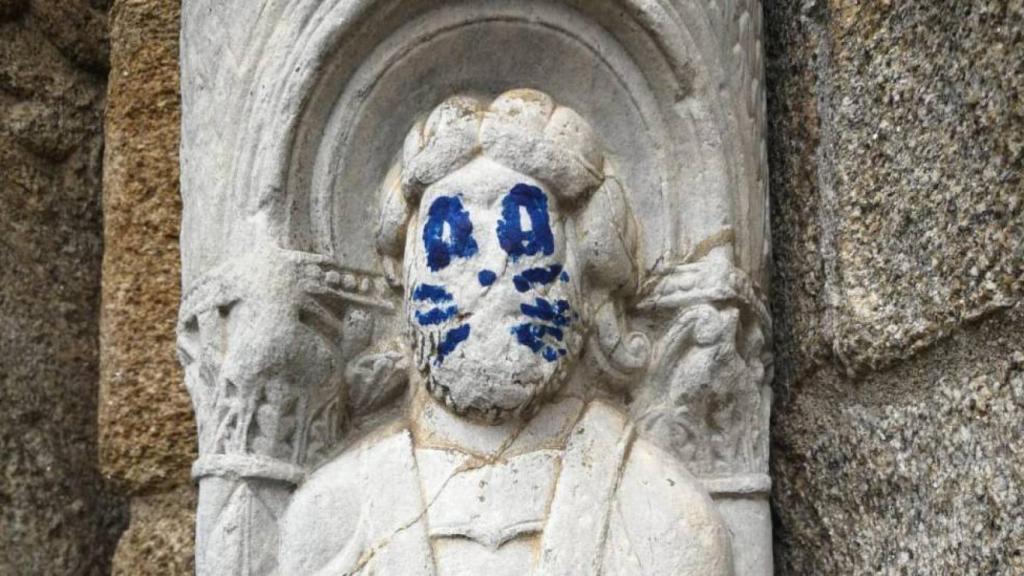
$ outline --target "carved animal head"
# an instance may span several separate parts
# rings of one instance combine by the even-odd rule
[[[431,394],[457,413],[490,421],[529,415],[563,383],[582,353],[595,312],[636,292],[640,280],[639,231],[623,189],[615,178],[592,129],[574,110],[556,105],[548,95],[534,90],[514,90],[489,101],[458,95],[443,102],[408,134],[400,163],[388,177],[376,242],[382,255],[402,263],[407,318],[416,360]],[[601,340],[617,346],[622,336],[603,334]]]

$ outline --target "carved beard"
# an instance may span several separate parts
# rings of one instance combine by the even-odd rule
[[[470,318],[470,336],[448,355],[441,354],[447,334],[468,324],[451,323],[441,326],[410,326],[415,358],[426,388],[433,398],[458,415],[490,423],[499,423],[514,418],[530,418],[552,396],[560,389],[574,365],[581,346],[582,336],[576,326],[565,327],[564,342],[566,353],[553,361],[546,360],[528,347],[519,344],[510,329],[518,319],[509,316],[488,318],[486,312],[476,311]]]

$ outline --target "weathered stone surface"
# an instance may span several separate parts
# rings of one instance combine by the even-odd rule
[[[56,46],[77,64],[88,69],[105,72],[108,68],[110,53],[107,13],[112,0],[31,0],[33,18],[38,20],[41,32],[47,35]]]
[[[21,15],[28,8],[28,0],[0,0],[0,20],[12,19]]]
[[[189,482],[189,466],[195,452],[195,435],[190,406],[176,361],[174,331],[179,294],[178,230],[181,206],[178,191],[178,152],[179,114],[177,58],[179,6],[176,2],[134,1],[116,2],[112,14],[112,67],[106,119],[106,162],[104,178],[104,215],[105,241],[101,338],[101,390],[100,435],[102,468],[132,492],[154,492]]]
[[[1024,310],[1019,309],[963,329],[925,353],[886,372],[851,383],[834,371],[823,371],[801,384],[801,391],[776,407],[773,451],[774,504],[777,521],[779,574],[1018,574],[1024,572],[1024,339],[1019,327],[1024,320]]]
[[[1021,299],[1021,133],[1022,4],[1018,2],[934,3],[766,2],[774,253],[773,308],[776,325],[776,394],[772,437],[776,554],[780,574],[1011,573],[1021,572],[1022,454],[1019,449],[1024,413],[1020,387],[1021,311],[1010,308]]]
[[[102,60],[80,53],[80,47],[65,40],[76,37],[100,47],[105,41],[105,13],[84,2],[67,3],[96,23],[86,32],[34,5],[0,1],[0,288],[0,574],[78,574],[99,575],[108,573],[113,546],[123,526],[125,510],[96,469],[96,396],[98,377],[98,323],[101,241],[100,185],[105,77]],[[91,57],[95,66],[84,70],[79,63]]]
[[[849,0],[832,0],[828,20],[828,41],[832,54],[827,73],[830,85],[823,103],[831,112],[824,152],[832,162],[834,195],[836,276],[833,280],[835,351],[840,361],[852,368],[875,367],[914,353],[966,320],[979,317],[1021,300],[1024,290],[1024,2],[996,0],[947,4],[939,2],[861,3]]]
[[[769,113],[768,145],[771,185],[773,262],[772,297],[775,331],[776,383],[789,381],[791,373],[800,373],[829,358],[832,336],[827,325],[826,267],[834,251],[825,232],[832,223],[821,215],[822,198],[819,192],[819,168],[820,120],[816,91],[818,54],[821,47],[820,27],[806,13],[807,3],[795,1],[769,1],[765,3],[766,72]]]
[[[193,550],[196,496],[193,486],[183,486],[165,493],[135,497],[131,504],[131,523],[118,544],[111,572],[112,576],[190,576],[194,574]]]

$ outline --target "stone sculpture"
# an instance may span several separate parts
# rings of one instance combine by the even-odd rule
[[[366,437],[319,470],[296,493],[283,521],[282,562],[286,573],[479,574],[732,574],[729,536],[706,492],[677,460],[637,436],[626,415],[595,396],[579,365],[593,316],[637,289],[636,224],[618,183],[606,172],[603,155],[586,123],[570,109],[556,106],[544,93],[522,90],[502,94],[490,106],[466,96],[446,100],[407,140],[400,173],[388,196],[377,240],[385,254],[402,260],[405,305],[416,367],[409,418]]]
[[[670,574],[760,576],[772,573],[767,474],[771,320],[758,287],[763,251],[755,225],[764,208],[758,24],[748,3],[694,3],[709,31],[691,49],[736,60],[735,100],[705,89],[714,73],[652,67],[646,73],[662,81],[643,91],[629,38],[638,29],[664,48],[643,62],[673,61],[681,29],[646,25],[682,21],[646,5],[623,13],[553,3],[407,3],[403,16],[371,0],[353,2],[267,3],[266,12],[298,27],[251,25],[252,40],[267,55],[252,72],[253,92],[245,100],[251,120],[224,181],[243,208],[237,213],[216,209],[222,224],[204,230],[195,223],[212,221],[190,199],[221,166],[192,150],[237,128],[222,124],[216,137],[194,122],[221,93],[205,87],[250,78],[242,68],[234,80],[211,76],[188,54],[203,50],[203,9],[185,10],[185,284],[178,347],[199,423],[197,574],[505,575]],[[449,88],[423,60],[435,45],[466,55]],[[613,95],[614,108],[583,96],[570,80],[596,61],[590,84]],[[382,34],[371,55],[344,41],[361,21],[364,34]],[[516,45],[532,55],[529,66],[513,65],[489,47]],[[635,16],[640,24],[614,39],[593,23],[612,29]],[[544,52],[565,65],[560,73],[541,64]],[[510,84],[526,69],[539,76]],[[590,46],[600,44],[606,55],[596,60]]]

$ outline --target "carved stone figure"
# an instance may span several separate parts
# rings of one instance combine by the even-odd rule
[[[767,250],[759,4],[752,0],[461,1],[253,0],[260,6],[187,2],[183,6],[183,299],[178,329],[180,354],[199,423],[196,572],[201,576],[364,575],[771,575],[772,569],[767,477],[771,320],[761,291]]]
[[[417,367],[409,417],[370,433],[318,471],[297,491],[283,521],[281,555],[285,574],[518,574],[732,574],[729,536],[708,494],[676,459],[638,436],[626,415],[600,399],[578,367],[595,312],[637,289],[636,236],[632,214],[585,121],[536,90],[505,93],[490,104],[458,96],[444,102],[408,137],[399,174],[389,192],[377,239],[383,252],[402,259],[406,314]]]

